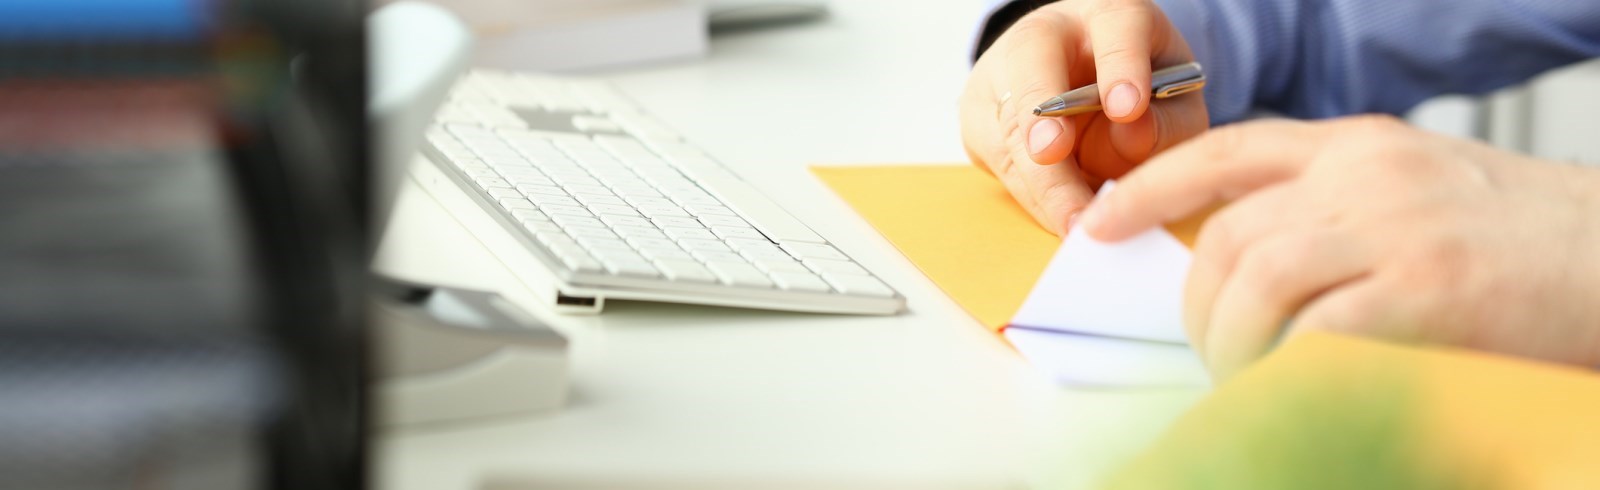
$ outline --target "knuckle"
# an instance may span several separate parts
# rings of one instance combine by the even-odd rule
[[[1409,130],[1409,126],[1397,117],[1386,114],[1363,114],[1345,118],[1337,122],[1340,129],[1349,133],[1351,137],[1359,138],[1363,141],[1376,142],[1392,142],[1398,139],[1398,135]]]
[[[1358,333],[1364,328],[1369,326],[1376,317],[1376,308],[1370,301],[1360,300],[1346,300],[1335,303],[1328,303],[1317,309],[1304,315],[1298,322],[1297,328],[1345,333]]]
[[[1225,209],[1211,219],[1207,220],[1202,226],[1196,240],[1194,253],[1195,257],[1214,257],[1221,253],[1232,249],[1238,233],[1237,225],[1233,224],[1233,220],[1227,219],[1228,210]]]
[[[1291,281],[1302,264],[1304,245],[1293,239],[1268,243],[1248,249],[1241,257],[1235,273],[1239,275],[1238,279],[1247,292],[1263,303],[1275,307],[1283,304],[1290,300],[1289,295],[1294,293],[1281,286]]]
[[[1036,9],[1017,20],[1006,32],[1018,37],[1032,39],[1040,37],[1045,37],[1051,40],[1056,36],[1066,19],[1065,15],[1050,9]]]
[[[1473,257],[1476,240],[1462,233],[1443,232],[1437,233],[1421,242],[1417,251],[1412,253],[1410,262],[1414,267],[1402,268],[1399,279],[1411,287],[1435,289],[1459,286],[1468,278],[1474,264]]]
[[[1097,46],[1094,53],[1097,60],[1097,65],[1104,64],[1126,64],[1132,66],[1142,62],[1146,62],[1150,57],[1148,50],[1139,49],[1137,43],[1121,39],[1104,41],[1102,45]],[[1097,66],[1097,70],[1107,68],[1126,68],[1124,67]]]
[[[1074,183],[1066,180],[1056,180],[1046,185],[1040,192],[1040,202],[1045,206],[1061,212],[1069,212],[1084,208],[1088,203],[1081,192],[1074,192]]]
[[[1053,87],[1044,80],[1036,79],[1030,79],[1015,87],[1012,91],[1012,96],[1009,103],[1018,107],[1023,107],[1030,103],[1034,103],[1060,94],[1059,87]],[[1022,115],[1025,111],[1019,111],[1017,115]],[[1032,118],[1031,112],[1026,117]]]
[[[1095,3],[1091,10],[1096,15],[1134,15],[1150,17],[1155,9],[1150,0],[1101,0]]]

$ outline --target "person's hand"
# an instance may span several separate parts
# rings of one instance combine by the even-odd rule
[[[1264,121],[1219,128],[1157,156],[1127,176],[1084,214],[1083,225],[1093,237],[1116,241],[1163,222],[1176,220],[1219,201],[1231,201],[1202,226],[1185,292],[1185,324],[1193,346],[1218,376],[1225,378],[1269,350],[1282,336],[1315,329],[1368,335],[1403,341],[1453,345],[1594,367],[1600,359],[1600,171],[1528,158],[1474,143],[1426,133],[1389,118],[1367,116],[1319,123]]]
[[[1119,176],[1154,153],[1204,130],[1209,122],[1202,97],[1197,93],[1151,102],[1151,70],[1194,60],[1188,46],[1157,6],[1146,0],[1070,0],[1054,3],[1027,14],[998,37],[973,68],[960,103],[963,143],[973,163],[998,177],[1013,196],[1046,229],[1063,235],[1072,219],[1092,198],[1091,186]],[[1067,90],[1097,82],[1105,112],[1065,118],[1039,118],[1030,112],[1036,105]]]

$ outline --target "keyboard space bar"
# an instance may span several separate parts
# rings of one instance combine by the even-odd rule
[[[738,211],[769,238],[781,242],[827,243],[824,239],[745,181],[730,175],[715,173],[706,173],[697,176],[697,180],[709,191],[717,195],[730,207]]]

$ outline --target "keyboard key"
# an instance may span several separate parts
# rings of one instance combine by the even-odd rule
[[[485,189],[490,197],[496,200],[511,198],[523,197],[523,195],[515,189],[503,187],[493,187]]]
[[[509,211],[519,209],[537,209],[535,205],[530,201],[524,198],[516,197],[518,198],[507,198],[499,199],[498,201],[501,207]]]
[[[577,272],[586,273],[597,273],[604,270],[603,265],[585,253],[581,249],[573,248],[565,248],[560,251],[552,250],[552,253],[565,265],[569,268]]]
[[[552,217],[559,216],[582,217],[588,218],[593,216],[586,209],[580,206],[554,205],[540,205],[539,209]]]
[[[521,176],[506,177],[506,180],[515,185],[537,185],[555,187],[555,182],[546,177],[541,175],[527,175]],[[526,193],[529,191],[518,188]]]
[[[809,273],[812,272],[802,264],[791,259],[776,260],[774,259],[752,259],[751,262],[761,269],[769,274],[784,273]]]
[[[831,246],[818,244],[804,243],[791,243],[782,244],[783,248],[795,256],[806,259],[850,260],[849,258]]]
[[[632,207],[624,205],[620,206],[614,205],[595,204],[587,206],[590,211],[597,215],[603,215],[629,217],[638,217],[639,215]]]
[[[578,239],[581,243],[583,239],[587,238],[594,239],[607,239],[620,240],[620,237],[611,230],[601,228],[575,227],[567,230],[570,235]]]
[[[740,254],[753,262],[760,261],[766,261],[795,262],[790,255],[776,247],[764,248],[751,248],[736,249]],[[794,263],[798,267],[801,265]]]
[[[588,194],[575,196],[577,200],[588,206],[606,205],[611,206],[627,206],[632,212],[632,207],[628,205],[625,201],[620,198],[613,196],[604,196]]]
[[[652,187],[645,186],[639,187],[627,186],[629,187],[617,186],[612,189],[621,196],[629,200],[630,204],[638,205],[641,203],[633,201],[635,199],[663,199],[664,195]]]
[[[529,200],[542,208],[548,206],[555,206],[582,207],[579,202],[569,197],[537,194],[533,194],[528,197]]]
[[[528,183],[519,183],[516,188],[527,196],[546,195],[551,196],[564,197],[568,195],[560,188],[552,185]]]
[[[641,257],[637,260],[606,260],[602,259],[602,263],[608,271],[614,274],[632,276],[652,278],[660,275],[654,265]]]
[[[593,218],[589,218],[558,214],[551,216],[552,220],[566,229],[581,227],[608,229],[602,222]]]
[[[602,189],[606,189],[598,180],[586,175],[566,174],[552,174],[550,177],[565,188],[569,189],[580,186],[585,186]],[[610,193],[609,188],[605,192]]]
[[[831,292],[829,285],[816,275],[808,272],[777,272],[770,275],[780,289],[813,292]]]
[[[854,275],[823,275],[824,279],[843,294],[860,296],[893,297],[895,292],[885,284],[877,279],[870,276]]]
[[[739,255],[732,252],[711,251],[703,250],[689,250],[690,253],[700,260],[710,263],[714,262],[735,264],[749,264]]]
[[[726,216],[735,217],[738,215],[727,207],[719,205],[710,205],[694,204],[696,205],[685,206],[685,210],[694,216],[703,218],[710,216]]]
[[[712,226],[712,232],[718,236],[724,239],[744,238],[749,239],[763,239],[766,237],[753,228],[747,227],[717,226]]]
[[[654,224],[649,220],[640,217],[616,215],[612,214],[611,215],[601,214],[600,219],[607,224],[614,227],[627,226],[646,228],[651,230],[655,230]]]
[[[680,248],[677,243],[669,239],[661,238],[631,237],[625,240],[634,247],[641,250],[648,249],[671,250],[679,250]]]
[[[574,229],[569,232],[577,241],[581,245],[589,249],[596,254],[603,257],[608,256],[615,256],[617,252],[633,253],[633,248],[624,241],[613,236],[609,237],[601,237],[589,236],[581,230]]]
[[[497,166],[496,169],[501,176],[507,179],[531,179],[544,178],[544,174],[532,168],[524,167],[511,167]]]
[[[807,259],[803,262],[813,270],[824,275],[870,275],[866,270],[853,262],[821,259]]]
[[[525,220],[521,222],[523,227],[531,233],[537,234],[540,233],[564,233],[560,226],[548,220]]]
[[[655,249],[644,249],[639,251],[640,254],[652,260],[675,260],[696,261],[697,259],[691,254],[680,249]]]
[[[649,218],[680,218],[686,220],[693,220],[688,213],[676,206],[667,206],[645,205],[637,207],[638,212]],[[702,226],[696,221],[696,227]]]
[[[549,217],[543,213],[539,211],[531,209],[515,209],[510,212],[512,217],[520,221],[550,221]]]
[[[723,243],[716,240],[692,239],[683,239],[676,242],[685,249],[690,251],[725,252],[733,251]]]
[[[717,240],[717,237],[708,230],[691,228],[672,227],[664,230],[667,235],[675,239],[692,239]]]
[[[527,168],[532,166],[532,162],[527,159],[510,148],[506,148],[506,152],[487,155],[483,160],[491,166],[502,170]]]
[[[676,204],[669,200],[658,197],[638,197],[630,195],[625,195],[624,198],[630,204],[636,207],[659,207],[679,209]]]
[[[715,283],[719,278],[706,267],[692,260],[670,259],[661,259],[653,262],[664,276],[671,280],[684,282]]]
[[[760,239],[736,238],[732,239],[723,240],[731,247],[737,250],[742,250],[754,248],[765,249],[779,249],[776,245],[770,241],[764,238]]]
[[[748,228],[749,226],[747,222],[740,218],[732,216],[710,215],[698,216],[700,221],[708,227],[714,228],[718,226],[722,226]]]
[[[577,248],[578,246],[577,242],[561,231],[541,231],[535,234],[535,240],[549,248],[554,249],[562,247]]]
[[[661,217],[652,219],[655,225],[663,229],[673,227],[678,227],[696,229],[701,229],[702,227],[698,220],[684,217]]]
[[[579,195],[613,196],[614,194],[609,188],[599,185],[567,185],[563,187],[571,194]]]
[[[479,176],[473,178],[475,183],[480,187],[486,188],[489,187],[514,187],[513,184],[502,177],[498,176]]]
[[[623,237],[656,238],[667,238],[667,235],[650,225],[643,226],[625,225],[619,225],[613,224],[611,229]],[[602,220],[606,219],[603,215]]]
[[[773,286],[772,281],[762,272],[749,264],[721,262],[708,262],[707,267],[721,279],[722,283],[734,286],[757,288],[769,288]]]

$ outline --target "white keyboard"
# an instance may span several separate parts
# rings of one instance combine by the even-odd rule
[[[515,251],[489,246],[496,255],[532,254],[545,270],[535,272],[555,277],[563,305],[603,305],[603,299],[632,299],[831,313],[891,314],[904,309],[903,296],[697,148],[637,108],[607,84],[579,79],[480,71],[463,77],[435,118],[423,152],[483,210],[449,209],[454,214],[487,211],[516,241]]]

